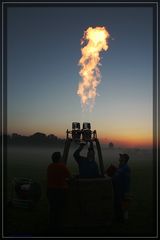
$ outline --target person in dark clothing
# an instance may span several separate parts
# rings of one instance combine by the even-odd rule
[[[54,152],[52,155],[52,159],[53,163],[49,164],[48,168],[47,169],[47,194],[49,205],[49,228],[51,232],[54,227],[57,230],[62,227],[63,223],[64,216],[65,210],[66,202],[68,187],[67,179],[71,176],[70,175],[69,171],[66,166],[63,162],[60,162],[61,158],[61,156],[60,152]]]
[[[116,170],[116,167],[115,169],[112,176],[112,180],[114,192],[114,201],[115,217],[117,221],[124,221],[128,219],[128,203],[130,199],[129,197],[130,189],[130,185],[131,171],[128,165],[128,162],[129,158],[128,154],[120,154],[119,162],[119,166]]]
[[[90,147],[88,149],[87,157],[81,156],[80,153],[82,150],[85,144],[83,143],[80,144],[79,148],[75,151],[73,155],[75,159],[75,160],[79,166],[79,174],[81,178],[94,178],[99,177],[98,165],[97,164],[95,160],[95,154],[92,141],[91,143],[90,141]]]

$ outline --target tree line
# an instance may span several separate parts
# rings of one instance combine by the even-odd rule
[[[15,133],[14,133],[10,135],[5,134],[1,137],[1,141],[2,143],[2,138],[5,145],[17,145],[17,146],[21,145],[37,146],[35,145],[51,146],[55,145],[60,146],[58,145],[64,146],[65,140],[66,139],[58,138],[56,135],[52,134],[47,135],[43,133],[39,132],[37,132],[29,136],[22,135]],[[114,147],[114,144],[111,142],[108,143],[108,148],[111,149],[115,148]]]
[[[46,145],[44,146],[51,145],[63,145],[65,141],[65,139],[58,138],[58,137],[53,134],[46,135],[46,134],[39,132],[37,132],[32,135],[28,136],[21,135],[16,133],[14,133],[10,135],[3,135],[3,139],[5,144],[10,145]]]

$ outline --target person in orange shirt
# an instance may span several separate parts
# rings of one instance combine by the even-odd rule
[[[52,163],[49,164],[47,170],[47,196],[49,204],[49,228],[51,232],[54,228],[58,229],[62,227],[65,209],[67,195],[68,185],[67,180],[70,176],[70,173],[66,166],[61,160],[61,153],[59,152],[54,152],[52,155]]]

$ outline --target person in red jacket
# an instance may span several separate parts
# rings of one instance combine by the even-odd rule
[[[58,229],[58,228],[62,227],[65,210],[66,201],[68,186],[67,180],[70,176],[70,173],[66,166],[61,160],[61,153],[59,152],[54,152],[52,155],[52,163],[50,163],[47,169],[47,195],[49,203],[49,227],[52,232],[53,227],[54,228]]]

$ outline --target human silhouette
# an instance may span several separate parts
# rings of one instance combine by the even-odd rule
[[[130,168],[128,165],[129,155],[127,154],[119,154],[119,167],[117,168],[113,165],[109,166],[109,167],[106,172],[112,179],[114,194],[114,204],[115,216],[115,220],[119,222],[123,222],[128,219],[128,204],[130,200],[130,190],[131,172]]]
[[[68,184],[67,180],[70,176],[70,172],[69,171],[64,163],[60,161],[61,159],[61,153],[59,152],[54,152],[52,155],[52,163],[50,163],[47,169],[47,195],[49,203],[49,230],[53,233],[53,229],[60,230],[63,226],[64,215],[65,211],[67,196]]]
[[[90,178],[99,177],[98,165],[97,164],[95,160],[95,154],[92,141],[91,143],[90,141],[90,145],[88,149],[87,156],[85,157],[80,155],[80,153],[85,145],[84,143],[80,143],[79,147],[78,148],[74,153],[73,155],[75,160],[77,163],[79,167],[79,174],[81,178]]]

